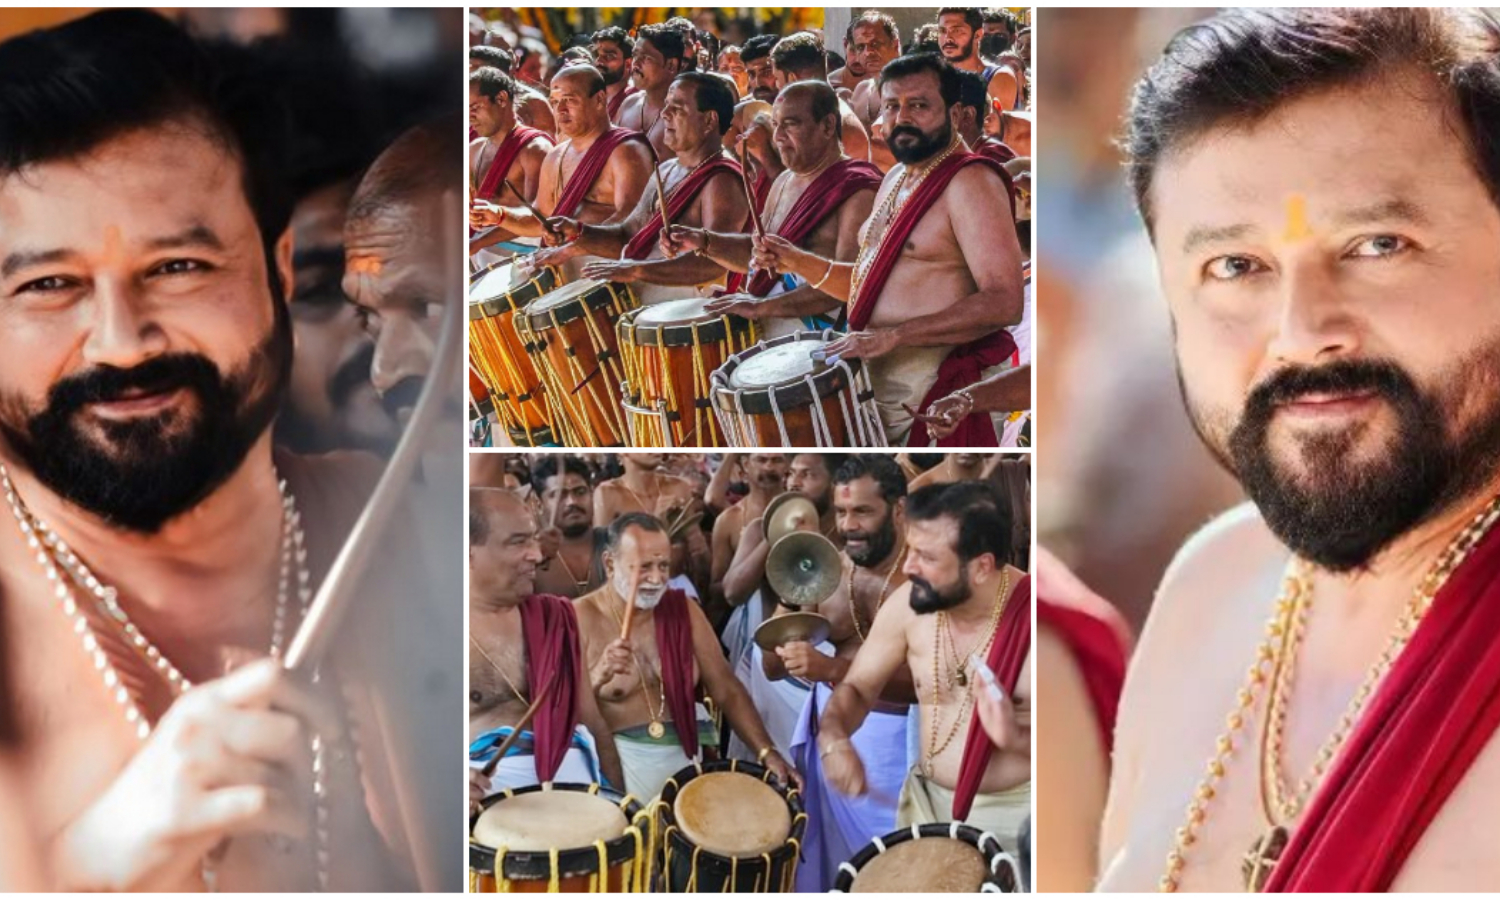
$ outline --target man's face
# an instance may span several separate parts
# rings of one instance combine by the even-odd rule
[[[588,79],[570,73],[566,68],[552,79],[549,94],[549,101],[560,133],[567,138],[581,137],[598,130],[607,117],[607,104],[603,91],[591,95],[588,91]]]
[[[752,454],[747,459],[744,468],[751,487],[778,494],[785,490],[785,482],[788,468],[787,457],[783,455],[765,454]]]
[[[544,509],[557,509],[556,517],[550,524],[559,528],[566,538],[579,538],[590,531],[593,520],[593,494],[586,477],[580,473],[569,471],[565,474],[548,478],[542,494]]]
[[[677,81],[668,90],[662,116],[664,126],[663,139],[665,144],[677,154],[692,153],[719,136],[719,127],[716,115],[712,112],[698,111],[696,100],[696,86]]]
[[[980,454],[968,454],[960,453],[952,455],[955,465],[961,468],[970,468],[979,465],[983,458]]]
[[[957,552],[960,525],[951,517],[943,516],[936,519],[907,523],[907,555],[903,570],[911,583],[911,606],[916,613],[925,614],[954,608],[970,598],[977,560],[964,565]]]
[[[632,453],[622,455],[621,459],[629,466],[655,472],[662,464],[665,458],[662,454],[654,453]]]
[[[779,97],[774,106],[772,140],[783,163],[795,173],[809,173],[828,158],[840,136],[838,120],[830,116],[821,121],[813,119],[810,99],[806,91],[798,90]]]
[[[939,17],[940,47],[943,56],[954,64],[971,59],[975,51],[976,35],[962,14],[950,13]]]
[[[894,157],[904,164],[920,163],[938,153],[952,141],[954,126],[949,108],[943,103],[939,78],[935,73],[922,72],[888,81],[881,90],[883,116],[887,129],[887,141]]]
[[[629,527],[623,534],[617,549],[604,555],[607,573],[617,594],[629,600],[632,581],[635,585],[635,602],[640,609],[652,609],[661,601],[671,577],[671,547],[666,532],[649,532],[639,527]]]
[[[637,40],[633,50],[631,69],[632,80],[637,88],[647,91],[657,91],[670,83],[682,69],[682,59],[667,60],[663,54],[647,40]]]
[[[860,71],[856,73],[859,77],[878,75],[884,66],[899,55],[899,45],[889,36],[881,26],[873,24],[861,24],[853,28],[853,41],[849,46],[850,71],[854,73],[854,63],[857,58]]]
[[[617,84],[627,76],[628,61],[620,45],[612,41],[597,41],[592,46],[593,57],[595,66],[599,69],[607,85]]]
[[[749,88],[749,79],[746,67],[743,62],[739,51],[735,50],[721,52],[717,63],[718,71],[730,76],[734,81],[740,96],[744,98]]]
[[[1435,92],[1405,76],[1290,102],[1258,124],[1208,135],[1168,156],[1156,176],[1154,238],[1160,270],[1175,325],[1177,362],[1189,412],[1206,445],[1235,472],[1281,541],[1316,563],[1340,571],[1362,566],[1391,541],[1492,477],[1500,438],[1500,296],[1500,216]]]
[[[788,490],[797,492],[813,501],[817,510],[820,515],[828,511],[832,501],[832,477],[823,456],[818,454],[799,454],[792,458],[786,483]]]
[[[469,88],[469,122],[476,134],[488,138],[493,137],[510,124],[509,118],[505,114],[505,108],[510,102],[509,95],[502,93],[497,95],[495,101],[483,96],[477,85],[471,84]]]
[[[395,420],[382,405],[369,377],[375,344],[362,328],[358,313],[341,289],[344,266],[343,226],[353,183],[348,181],[324,188],[299,201],[292,216],[294,285],[290,304],[296,347],[287,403],[277,424],[278,435],[286,435],[289,445],[308,453],[353,448],[388,454],[399,434]]]
[[[889,505],[881,495],[878,483],[871,476],[865,475],[852,481],[834,486],[834,506],[837,518],[837,526],[844,540],[845,551],[856,565],[867,568],[877,566],[885,561],[895,549],[899,530],[903,526],[900,501],[896,506]]]
[[[769,55],[744,63],[754,98],[769,103],[773,103],[779,90],[772,61]]]
[[[118,527],[149,534],[199,502],[234,472],[271,423],[291,361],[290,325],[279,297],[273,296],[262,237],[243,190],[241,164],[196,122],[180,121],[115,137],[79,157],[28,166],[24,173],[0,180],[0,393],[0,429],[12,453],[53,492]],[[290,279],[290,241],[277,246],[282,278]]]
[[[542,54],[533,52],[526,55],[517,62],[516,77],[536,85],[540,85],[543,75]]]
[[[446,285],[443,269],[451,256],[443,247],[442,198],[434,194],[411,204],[395,205],[374,218],[349,222],[345,228],[346,268],[343,284],[345,292],[357,306],[375,346],[369,377],[389,414],[403,425],[410,414],[432,364]]]
[[[484,544],[469,546],[471,591],[501,605],[514,605],[534,592],[537,568],[543,560],[537,523],[534,515],[518,497],[508,494],[502,498],[495,498],[496,505],[488,511],[489,533]]]

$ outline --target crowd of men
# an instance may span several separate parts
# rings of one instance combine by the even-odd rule
[[[889,446],[985,446],[1025,444],[1030,403],[1030,190],[1029,33],[1005,10],[944,8],[904,41],[890,15],[870,9],[849,22],[839,55],[818,31],[754,35],[739,45],[724,45],[681,17],[628,32],[615,26],[579,38],[556,59],[515,31],[470,20],[471,255],[477,268],[539,244],[528,266],[558,266],[568,281],[581,277],[630,284],[642,304],[714,295],[708,310],[756,320],[765,338],[832,327],[843,334],[826,349],[826,358],[864,361]]]
[[[489,453],[472,457],[470,496],[470,803],[504,790],[547,781],[609,784],[645,801],[656,796],[668,778],[697,759],[736,758],[766,765],[780,781],[800,786],[809,818],[797,880],[798,890],[828,891],[839,865],[873,839],[914,823],[966,821],[994,834],[1015,854],[1030,810],[1029,458],[966,453],[908,457],[889,454],[630,454],[588,456]],[[807,499],[811,511],[787,520],[789,529],[822,535],[837,548],[837,588],[816,606],[831,630],[823,643],[789,640],[768,653],[753,639],[759,626],[794,611],[770,584],[765,522],[768,506],[789,491]],[[541,710],[487,778],[482,771],[548,684]],[[993,667],[1001,688],[986,690],[980,668]]]

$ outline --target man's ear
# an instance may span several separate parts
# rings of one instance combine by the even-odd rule
[[[294,248],[293,243],[292,231],[290,225],[275,242],[273,255],[275,268],[282,284],[285,296],[288,302],[292,301],[295,283],[294,270],[292,261]]]

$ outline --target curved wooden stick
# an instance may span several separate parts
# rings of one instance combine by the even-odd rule
[[[486,763],[481,772],[486,778],[491,777],[506,754],[514,745],[523,731],[532,721],[556,682],[550,680],[542,687],[512,731],[500,744],[494,757]]]

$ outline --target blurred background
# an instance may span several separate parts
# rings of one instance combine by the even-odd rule
[[[1116,605],[1135,629],[1140,627],[1162,573],[1185,538],[1211,515],[1240,500],[1238,488],[1213,462],[1192,431],[1182,405],[1173,359],[1171,325],[1159,288],[1151,247],[1133,206],[1116,143],[1132,85],[1176,30],[1207,14],[1207,9],[1045,9],[1038,11],[1036,90],[1047,113],[1043,127],[1047,162],[1039,169],[1038,276],[1044,302],[1038,306],[1040,356],[1047,361],[1038,379],[1036,407],[1046,411],[1037,421],[1038,542],[1060,557],[1088,585]]]

